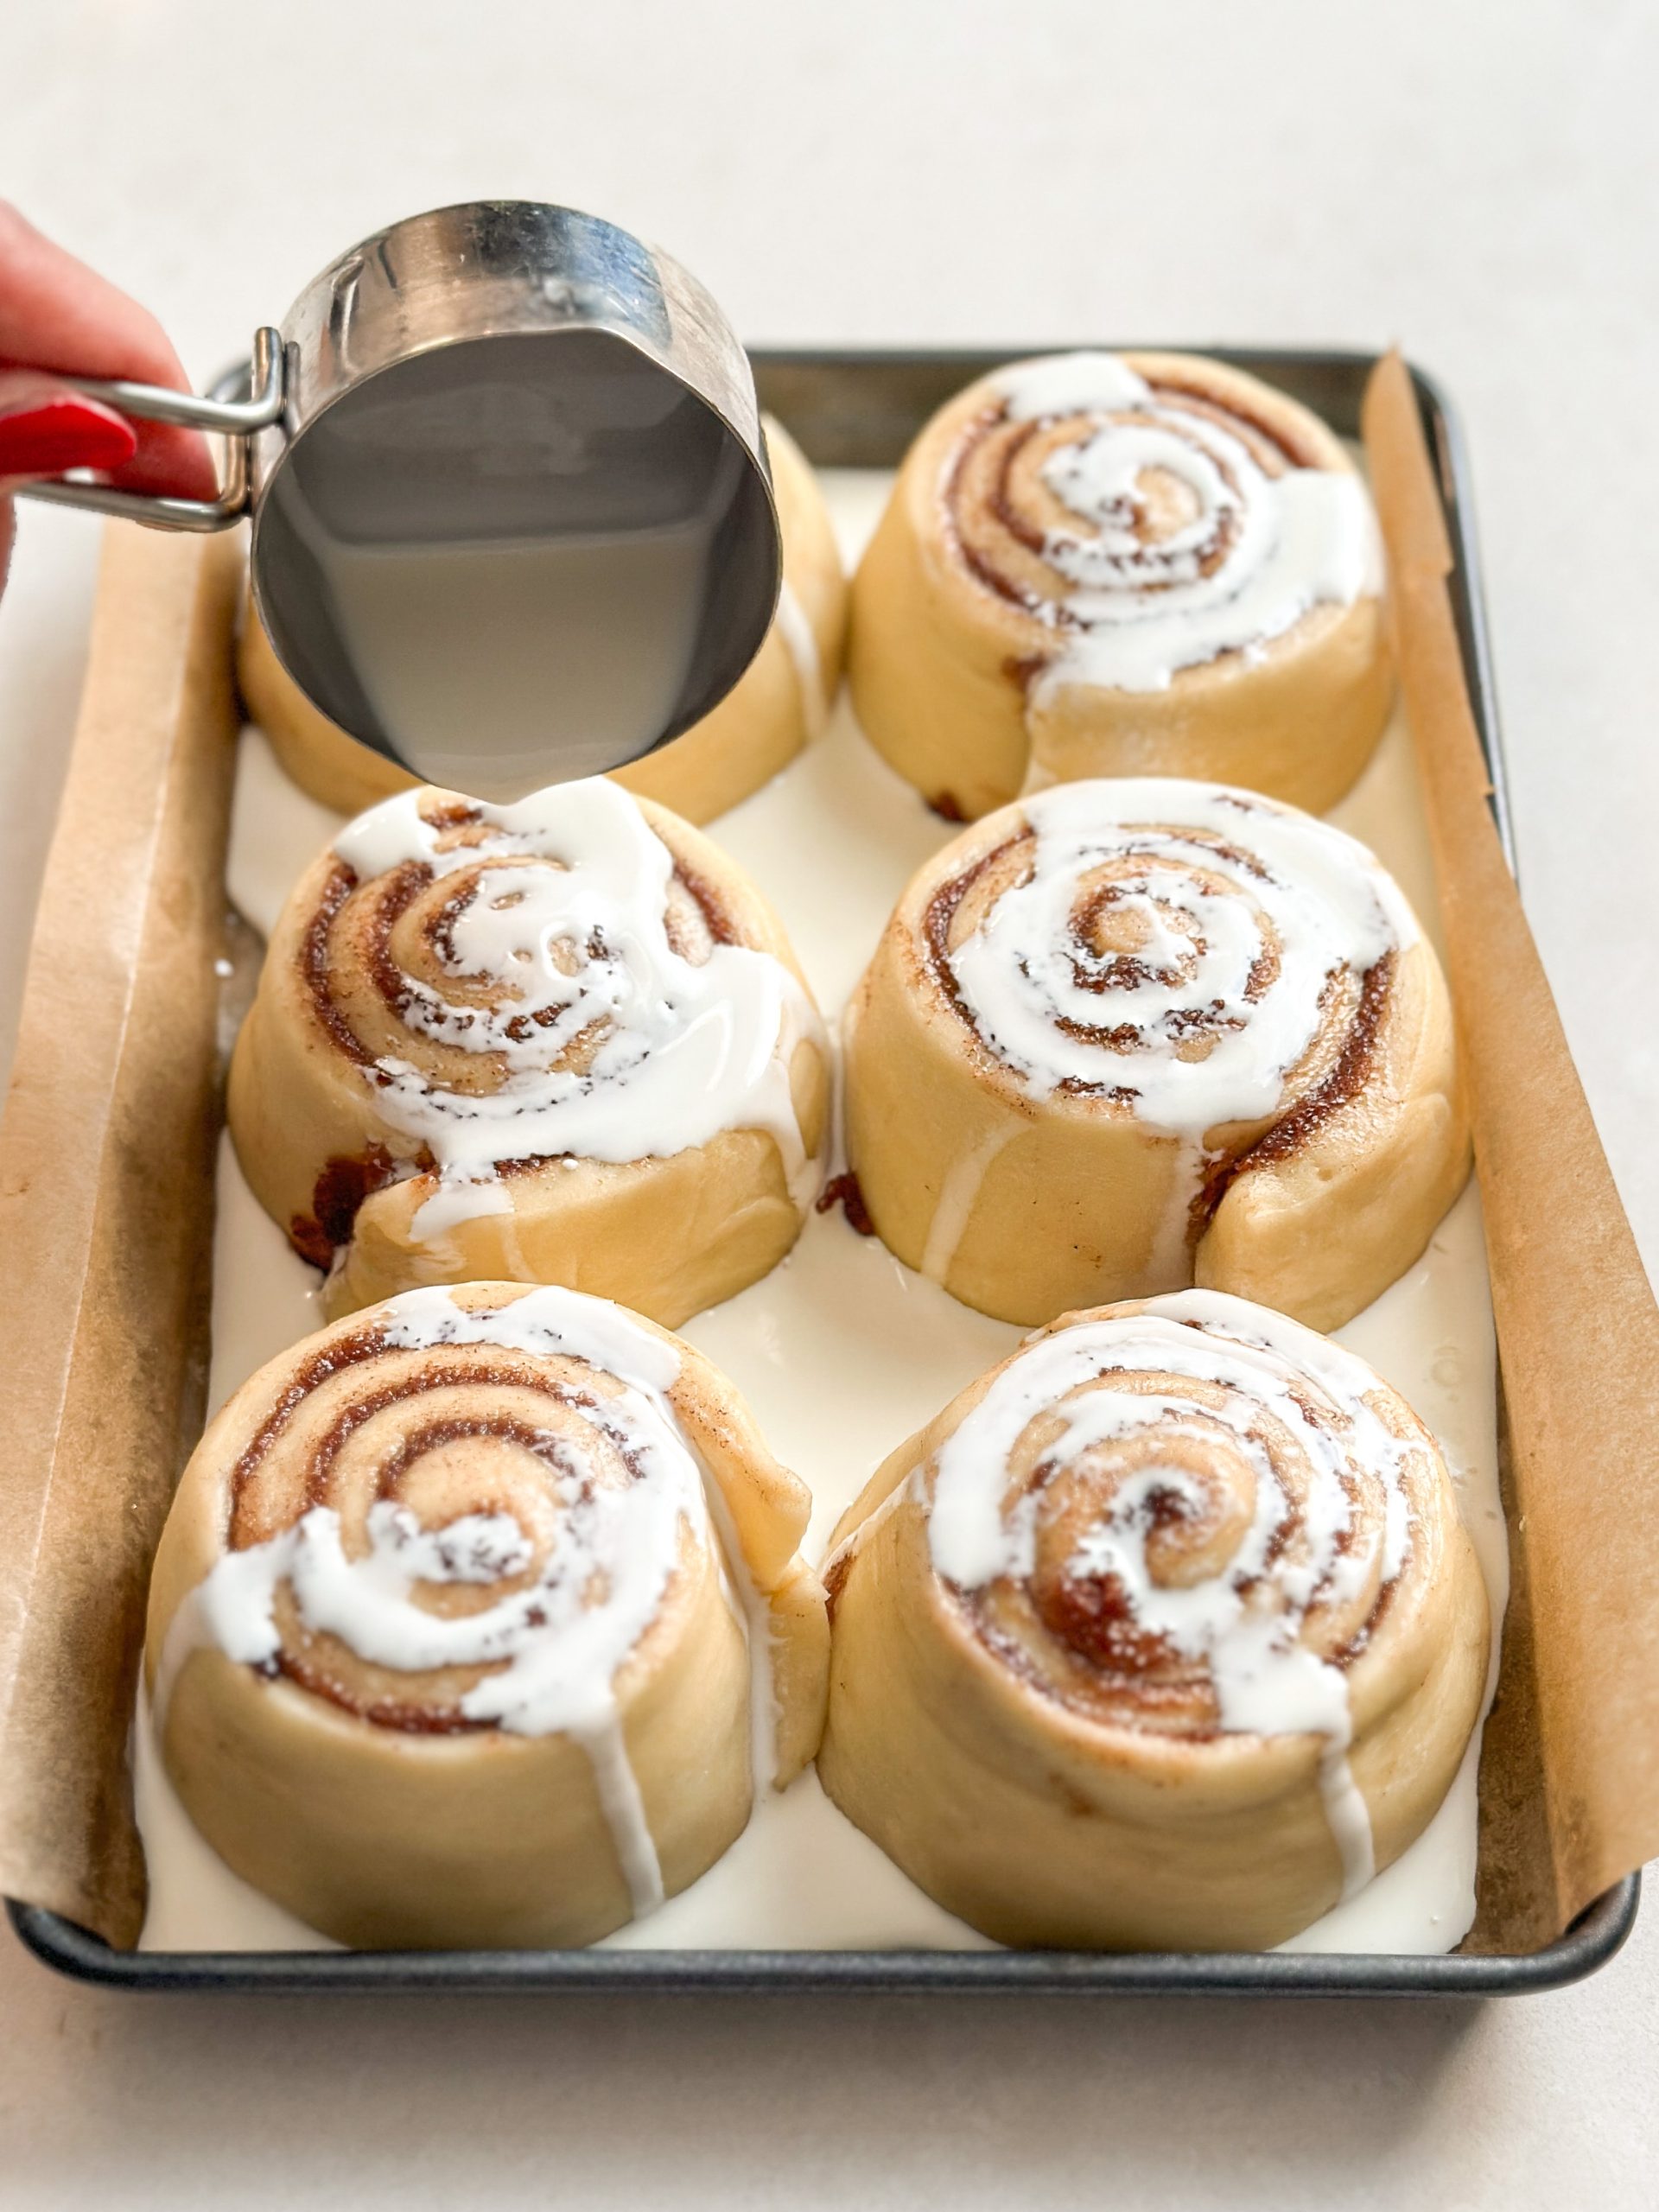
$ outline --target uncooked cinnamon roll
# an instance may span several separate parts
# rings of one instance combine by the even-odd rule
[[[1009,1944],[1150,1949],[1249,1949],[1287,1940],[1393,1861],[1428,1823],[1458,1769],[1481,1707],[1490,1631],[1484,1585],[1436,1444],[1409,1408],[1361,1360],[1275,1313],[1217,1294],[1192,1292],[1066,1317],[991,1371],[887,1461],[842,1522],[826,1571],[833,1620],[830,1708],[818,1767],[831,1797],[927,1892],[981,1931]]]
[[[849,672],[860,723],[893,766],[952,819],[974,819],[1037,784],[1108,774],[1178,774],[1235,783],[1323,811],[1352,785],[1385,724],[1393,690],[1381,607],[1381,545],[1366,490],[1338,439],[1310,412],[1250,376],[1198,356],[1080,353],[1029,360],[980,380],[943,409],[915,442],[855,581]]]
[[[757,655],[730,694],[683,735],[613,774],[626,789],[670,807],[691,823],[705,823],[739,803],[779,772],[821,729],[839,684],[846,626],[848,588],[823,496],[810,465],[782,427],[768,417],[766,429],[783,543],[784,575],[778,611]],[[321,714],[283,667],[254,609],[245,607],[238,661],[238,683],[251,717],[264,729],[288,774],[310,796],[342,812],[354,813],[418,780]]]
[[[155,1563],[145,1669],[164,1765],[195,1825],[236,1872],[323,1933],[359,1947],[581,1944],[595,1940],[694,1882],[741,1832],[751,1810],[755,1769],[781,1787],[811,1758],[822,1724],[827,1638],[822,1586],[797,1553],[810,1506],[805,1487],[775,1463],[730,1384],[690,1346],[613,1306],[559,1289],[486,1284],[410,1293],[310,1338],[256,1374],[213,1422],[183,1476]]]
[[[744,874],[696,830],[604,779],[588,779],[497,808],[428,788],[388,799],[350,825],[300,880],[280,918],[231,1068],[228,1119],[250,1186],[302,1255],[330,1270],[326,1302],[336,1314],[418,1283],[491,1278],[556,1282],[613,1298],[671,1326],[757,1281],[792,1244],[819,1183],[829,1093],[829,1048],[779,922]]]
[[[973,825],[920,870],[902,897],[847,1013],[845,1108],[848,1154],[873,1225],[896,1255],[979,1310],[1029,1325],[1074,1306],[1202,1284],[1257,1299],[1320,1329],[1339,1326],[1414,1260],[1466,1178],[1470,1140],[1445,980],[1402,892],[1367,849],[1336,829],[1257,795],[1173,780],[1128,779],[1055,786]]]

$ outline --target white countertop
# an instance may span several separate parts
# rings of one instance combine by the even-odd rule
[[[1652,652],[1659,321],[1651,232],[1659,193],[1659,20],[1637,0],[1336,10],[1316,0],[1198,0],[1161,10],[1117,0],[994,10],[977,0],[843,0],[814,10],[715,0],[498,0],[489,8],[293,0],[273,13],[196,0],[16,0],[0,64],[0,190],[162,315],[195,376],[207,378],[334,253],[389,219],[449,200],[512,194],[588,206],[660,239],[699,273],[755,340],[1029,343],[1125,339],[1406,345],[1460,403],[1472,447],[1521,856],[1529,906],[1588,1088],[1650,1266],[1659,1255],[1653,825],[1659,817]],[[469,2203],[1007,2205],[1055,2194],[1122,2205],[1649,2207],[1659,2176],[1659,1904],[1619,1959],[1587,1985],[1549,1998],[1477,2006],[906,1999],[137,2000],[58,1982],[0,1936],[0,2194],[9,2207]],[[0,1053],[10,1048],[27,931],[79,680],[97,529],[83,518],[28,508],[0,626]]]

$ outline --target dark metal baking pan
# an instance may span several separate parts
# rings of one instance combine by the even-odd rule
[[[76,1979],[110,1987],[148,1991],[213,1990],[281,1993],[524,1992],[745,1993],[957,1993],[1474,1997],[1540,1993],[1580,1980],[1603,1966],[1625,1940],[1636,1916],[1638,1882],[1634,1875],[1602,1897],[1559,1941],[1529,1956],[1304,1954],[1131,1955],[1027,1951],[561,1951],[181,1953],[119,1951],[53,1913],[10,1903],[11,1923],[28,1947],[49,1967]]]
[[[8,1903],[12,1924],[25,1945],[51,1967],[85,1982],[139,1991],[400,1992],[806,1992],[1473,1996],[1534,1993],[1576,1981],[1605,1964],[1629,1936],[1637,1909],[1640,1880],[1633,1874],[1599,1897],[1559,1940],[1530,1955],[1151,1954],[916,1950],[830,1951],[661,1950],[212,1953],[124,1952],[43,1908]],[[762,405],[785,423],[818,467],[893,467],[928,416],[967,383],[1011,358],[1001,351],[758,350],[753,357]],[[1491,774],[1497,825],[1513,863],[1493,680],[1484,617],[1466,458],[1453,408],[1432,378],[1413,370],[1455,553],[1451,584],[1473,707]],[[1361,397],[1376,357],[1361,352],[1209,348],[1314,408],[1341,435],[1357,436]]]

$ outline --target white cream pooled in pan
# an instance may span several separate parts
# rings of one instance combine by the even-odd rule
[[[419,1582],[487,1584],[521,1577],[535,1549],[532,1536],[509,1511],[465,1515],[440,1528],[424,1529],[404,1506],[379,1499],[368,1510],[369,1550],[355,1559],[343,1550],[340,1511],[313,1505],[291,1528],[260,1544],[225,1553],[176,1616],[157,1674],[154,1707],[159,1729],[179,1667],[203,1643],[256,1669],[270,1666],[283,1648],[274,1607],[284,1584],[307,1630],[334,1637],[361,1660],[404,1673],[491,1667],[459,1702],[465,1719],[524,1736],[567,1733],[587,1750],[637,1916],[663,1903],[661,1872],[622,1735],[613,1688],[614,1678],[656,1618],[677,1562],[683,1525],[710,1541],[704,1476],[666,1396],[679,1373],[679,1354],[618,1306],[543,1286],[496,1310],[462,1307],[446,1288],[411,1290],[392,1301],[376,1333],[385,1352],[475,1344],[575,1359],[626,1386],[585,1406],[585,1414],[626,1458],[632,1478],[620,1486],[599,1479],[574,1437],[560,1436],[553,1484],[560,1529],[537,1578],[477,1611],[444,1617],[412,1602]],[[769,1770],[772,1746],[756,1744],[757,1764]],[[741,1555],[733,1550],[726,1565],[741,1578]],[[746,1623],[757,1608],[734,1602]]]
[[[421,980],[401,976],[400,1017],[410,1029],[447,1048],[496,1057],[507,1071],[500,1089],[481,1095],[449,1090],[402,1058],[383,1056],[365,1071],[381,1116],[436,1161],[440,1188],[415,1217],[417,1233],[434,1234],[467,1215],[507,1209],[496,1165],[501,1159],[566,1155],[617,1163],[673,1154],[734,1128],[759,1128],[772,1135],[799,1204],[817,1187],[790,1090],[790,1059],[796,1039],[819,1033],[817,1017],[794,976],[768,952],[721,942],[698,963],[672,944],[665,921],[675,860],[630,797],[602,778],[546,789],[512,805],[479,807],[483,837],[445,849],[412,791],[381,803],[337,835],[334,850],[361,882],[416,861],[440,879],[476,869],[477,883],[448,923],[444,966],[458,978],[500,985],[499,1005],[449,998]],[[550,1064],[597,1027],[603,1039],[586,1071]]]
[[[1179,392],[1154,389],[1121,356],[1080,352],[1017,365],[998,379],[1010,421],[1090,417],[1074,442],[1058,448],[1043,466],[1043,482],[1082,526],[1047,530],[1043,557],[1072,588],[1064,600],[1032,609],[1065,631],[1065,648],[1037,676],[1030,698],[1036,706],[1068,683],[1144,692],[1166,689],[1178,672],[1236,651],[1253,658],[1319,603],[1349,604],[1381,588],[1380,536],[1364,484],[1349,472],[1291,467],[1274,476],[1262,468],[1245,440]],[[1148,471],[1174,479],[1183,488],[1192,518],[1166,537],[1143,537],[1141,478]]]
[[[1131,1435],[1229,1433],[1229,1448],[1249,1471],[1252,1520],[1219,1573],[1174,1586],[1160,1584],[1147,1567],[1147,1490],[1191,1488],[1194,1478],[1176,1465],[1149,1467],[1116,1493],[1109,1513],[1084,1534],[1076,1562],[1082,1572],[1115,1576],[1135,1624],[1207,1669],[1224,1732],[1322,1736],[1321,1784],[1350,1897],[1374,1875],[1370,1819],[1344,1757],[1352,1736],[1346,1675],[1297,1641],[1300,1624],[1318,1600],[1351,1601],[1373,1579],[1385,1591],[1406,1566],[1410,1541],[1408,1500],[1402,1482],[1408,1449],[1366,1402],[1378,1380],[1361,1359],[1294,1322],[1224,1294],[1193,1290],[1159,1297],[1140,1313],[1082,1325],[1039,1338],[1008,1367],[938,1452],[929,1519],[930,1553],[936,1573],[967,1591],[1035,1572],[1036,1492],[1007,1510],[1007,1466],[1020,1437],[1036,1417],[1058,1411],[1064,1425],[1044,1454],[1059,1470],[1096,1448]],[[1292,1502],[1253,1428],[1262,1409],[1296,1440],[1309,1474],[1306,1493]],[[1219,1385],[1230,1395],[1220,1404],[1109,1386],[1103,1370],[1164,1373]],[[1355,1516],[1347,1484],[1357,1467],[1382,1485],[1384,1509],[1369,1541],[1351,1541]],[[1274,1539],[1294,1514],[1299,1544],[1281,1550]],[[917,1471],[916,1494],[926,1499],[925,1470]],[[1310,1404],[1309,1380],[1325,1408]]]
[[[781,585],[774,620],[792,665],[800,696],[805,734],[809,742],[820,736],[827,721],[830,702],[826,695],[822,660],[815,632],[804,610],[785,577]]]
[[[849,1227],[839,1211],[811,1216],[791,1259],[739,1297],[690,1322],[683,1332],[741,1390],[773,1452],[811,1485],[815,1508],[804,1554],[818,1556],[835,1523],[883,1458],[1018,1343],[1019,1332],[968,1309]],[[824,735],[770,785],[715,825],[714,836],[775,903],[825,1014],[834,1018],[909,877],[957,832],[930,812],[862,739],[843,695]],[[985,1948],[989,1943],[925,1896],[826,1799],[810,1769],[785,1792],[765,1796],[743,1835],[701,1881],[606,1942],[619,1948]],[[1497,1469],[1495,1360],[1478,1191],[1471,1185],[1403,1279],[1339,1334],[1416,1408],[1443,1446],[1497,1621],[1502,1618],[1509,1565]],[[143,1947],[157,1950],[327,1948],[326,1940],[236,1879],[189,1823],[156,1758],[148,1713],[140,1710],[135,1737],[137,1796],[152,1885]],[[1473,1918],[1479,1732],[1430,1828],[1395,1863],[1286,1948],[1332,1953],[1438,1953],[1454,1948]],[[221,1157],[214,1267],[213,1402],[286,1344],[318,1325],[315,1276],[248,1192],[226,1140]],[[243,735],[227,879],[237,906],[264,931],[329,828],[320,809],[286,781],[259,732]],[[1408,729],[1399,715],[1337,820],[1375,851],[1433,930],[1433,879]],[[847,565],[855,563],[889,497],[890,474],[828,470],[822,478]]]

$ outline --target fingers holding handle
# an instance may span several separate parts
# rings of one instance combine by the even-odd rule
[[[133,421],[54,380],[63,376],[120,378],[190,389],[182,365],[162,329],[145,308],[35,229],[16,210],[0,201],[0,480],[53,475],[78,466],[96,468],[119,487],[210,501],[218,490],[213,460],[201,434],[175,426]]]

